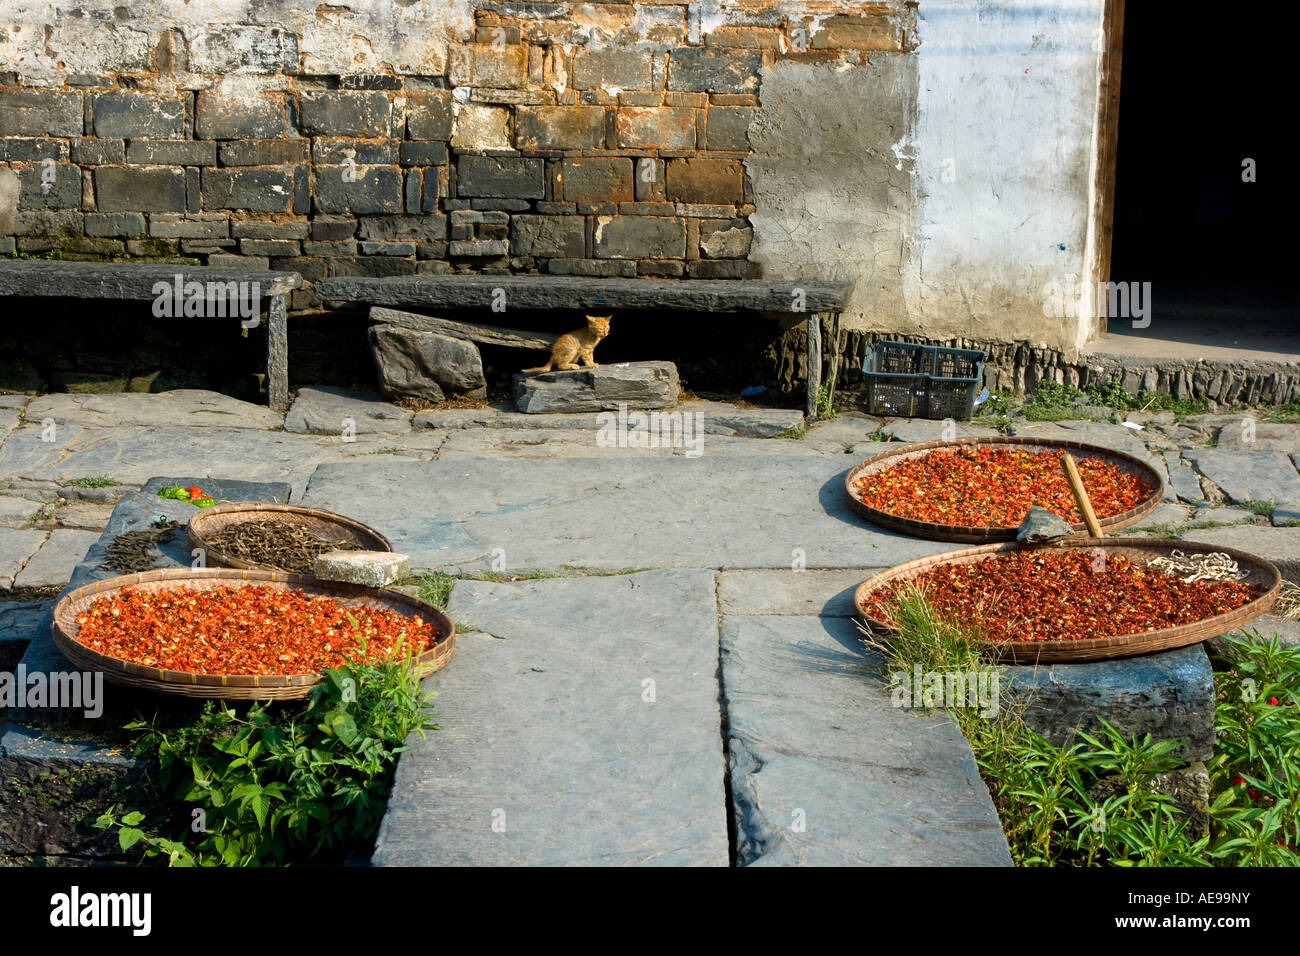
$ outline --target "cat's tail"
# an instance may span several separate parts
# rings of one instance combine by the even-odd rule
[[[547,372],[551,371],[552,367],[551,363],[544,364],[546,365],[533,368],[522,369],[521,372]]]

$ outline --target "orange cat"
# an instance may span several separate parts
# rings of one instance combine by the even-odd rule
[[[549,361],[543,366],[522,370],[526,372],[547,372],[553,369],[564,370],[579,369],[578,358],[588,367],[595,368],[599,365],[594,361],[593,352],[595,347],[609,332],[611,316],[592,316],[588,315],[586,327],[560,336],[553,345]]]

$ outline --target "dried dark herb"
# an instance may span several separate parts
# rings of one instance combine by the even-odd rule
[[[208,536],[207,543],[210,549],[261,566],[292,572],[310,574],[313,570],[315,559],[319,554],[340,550],[362,550],[348,539],[323,537],[301,524],[272,519],[240,522]]]
[[[116,535],[113,541],[106,549],[105,567],[130,573],[148,571],[155,568],[157,559],[162,556],[157,545],[183,526],[179,522],[158,518],[151,528],[141,529]]]

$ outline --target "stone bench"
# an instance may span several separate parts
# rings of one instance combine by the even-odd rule
[[[168,263],[92,262],[60,260],[0,260],[0,296],[70,298],[113,300],[157,300],[169,294],[159,291],[160,284],[172,291],[168,314],[184,320],[183,306],[189,295],[185,287],[190,283],[202,283],[206,303],[219,303],[224,317],[227,294],[232,287],[242,296],[243,282],[255,285],[258,316],[262,299],[268,300],[267,363],[269,405],[282,413],[288,408],[286,295],[303,284],[301,276],[295,272],[242,269],[220,269]],[[210,317],[213,310],[206,309],[201,317]],[[178,315],[174,310],[178,303],[183,308]]]
[[[815,419],[817,398],[821,382],[821,320],[828,315],[834,335],[839,338],[839,318],[852,292],[852,283],[835,281],[785,281],[705,279],[643,279],[516,275],[488,276],[453,275],[449,276],[335,277],[316,281],[313,292],[323,300],[383,306],[471,309],[480,308],[499,313],[503,309],[584,309],[608,311],[669,310],[699,312],[759,312],[767,315],[806,315],[808,335],[807,416]],[[829,378],[832,390],[837,370],[833,364]]]

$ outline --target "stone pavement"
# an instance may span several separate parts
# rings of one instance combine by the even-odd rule
[[[886,447],[884,436],[915,441],[938,437],[941,423],[844,416],[799,432],[799,413],[698,402],[681,405],[689,431],[675,446],[612,440],[595,414],[527,416],[496,408],[416,412],[335,389],[306,389],[286,417],[206,392],[95,396],[53,395],[1,404],[0,495],[0,588],[16,600],[0,601],[0,660],[12,660],[25,644],[30,664],[58,663],[48,636],[49,591],[34,589],[108,574],[98,564],[112,535],[189,505],[155,498],[153,477],[174,475],[222,489],[217,479],[282,482],[270,496],[343,512],[375,525],[420,568],[496,574],[515,581],[458,580],[448,607],[462,632],[449,667],[428,680],[442,727],[405,755],[375,854],[376,863],[1007,864],[1011,859],[969,749],[949,718],[891,707],[879,661],[857,640],[851,590],[875,569],[959,546],[886,533],[859,519],[847,506],[841,481],[851,464]],[[1300,495],[1295,426],[1260,426],[1261,447],[1233,445],[1240,417],[1199,416],[1182,423],[1151,418],[1141,433],[1105,422],[1015,423],[1016,433],[1074,438],[1141,454],[1168,475],[1165,503],[1135,532],[1213,540],[1268,554],[1293,581],[1300,577]],[[1021,678],[1066,687],[1052,707],[1067,714],[1082,700],[1131,689],[1111,670],[1074,665],[1068,687],[1045,672]],[[1205,656],[1198,648],[1148,659],[1169,681],[1206,680]],[[171,563],[188,563],[183,542],[163,550]],[[1199,726],[1204,713],[1188,711],[1180,726]],[[250,488],[230,483],[223,494],[241,498]]]

